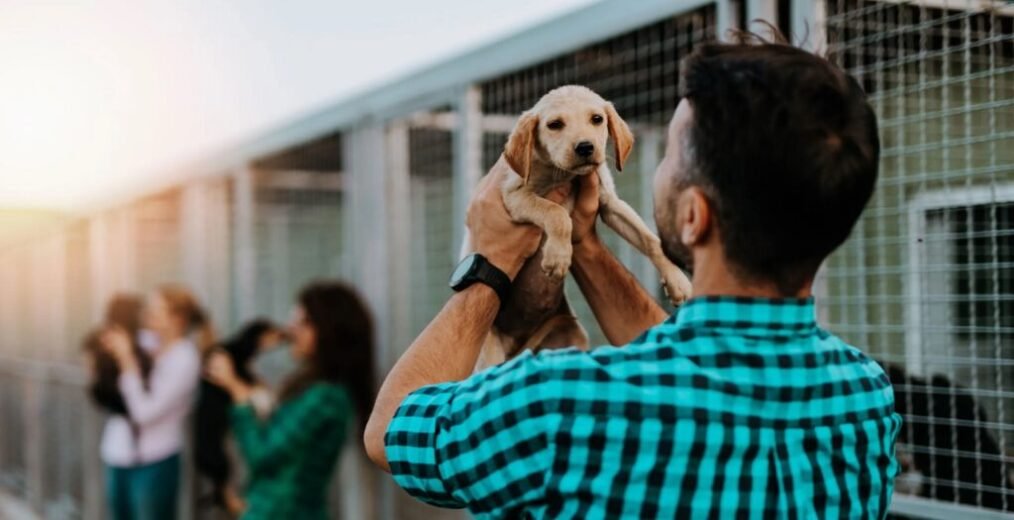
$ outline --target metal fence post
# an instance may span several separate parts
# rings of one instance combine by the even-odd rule
[[[816,1],[806,1],[796,0],[791,3],[792,12],[790,14],[792,43],[814,52],[822,53],[826,48],[826,41],[827,35],[824,27],[826,14],[826,7],[824,2]]]
[[[715,35],[718,40],[723,40],[726,32],[728,30],[738,26],[740,22],[737,18],[737,14],[733,10],[733,4],[731,0],[716,0],[716,26]]]
[[[661,129],[651,128],[640,131],[637,137],[639,144],[639,162],[640,171],[638,172],[640,184],[640,213],[643,220],[652,230],[657,232],[653,213],[654,187],[654,177],[653,173],[660,161],[660,153],[664,144],[664,134]],[[660,283],[660,277],[653,264],[642,255],[638,255],[637,265],[641,268],[636,273],[642,285],[653,291],[657,291]]]
[[[390,185],[386,173],[387,159],[384,126],[375,122],[365,122],[348,132],[342,142],[348,181],[346,230],[348,258],[351,263],[352,281],[360,290],[374,316],[377,335],[377,377],[382,378],[390,367],[386,362],[390,351],[391,331],[397,326],[392,320],[390,286],[391,258],[389,246],[389,230],[393,227],[388,220]],[[364,499],[363,503],[372,502],[374,516],[381,518],[392,518],[390,479],[377,479],[375,470],[360,465],[362,478],[356,480],[352,485],[363,484],[366,489],[351,490],[352,493],[373,494],[372,499]],[[379,487],[373,484],[380,481]],[[357,438],[351,441],[359,443]]]
[[[778,5],[776,0],[747,0],[747,11],[746,9],[747,18],[744,22],[745,28],[749,28],[751,22],[759,19],[769,22],[773,24],[777,24],[778,12]],[[798,0],[794,3],[800,3]]]
[[[43,456],[44,434],[41,418],[43,413],[42,406],[45,388],[38,378],[39,374],[32,370],[33,374],[27,374],[22,380],[25,400],[22,417],[24,433],[23,446],[25,457],[25,494],[32,509],[42,513],[45,499],[44,478],[45,469]]]
[[[181,256],[183,279],[199,298],[203,302],[208,300],[207,287],[207,268],[208,205],[205,194],[206,190],[205,182],[197,180],[185,185],[182,190],[180,215],[181,221]]]
[[[233,230],[235,234],[234,251],[235,284],[233,292],[234,296],[233,316],[237,323],[249,318],[255,313],[257,297],[256,284],[256,247],[254,229],[255,208],[254,191],[254,175],[250,168],[243,166],[233,172],[233,212]]]
[[[474,189],[482,175],[482,141],[483,133],[482,122],[481,89],[475,85],[469,85],[464,88],[456,103],[457,121],[453,135],[453,227],[453,249],[450,253],[456,261],[461,249],[465,228],[465,218],[468,204]]]

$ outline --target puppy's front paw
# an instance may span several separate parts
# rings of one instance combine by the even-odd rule
[[[692,285],[690,281],[681,270],[673,266],[673,268],[668,270],[664,273],[662,282],[667,296],[670,301],[674,306],[679,306],[692,296]]]
[[[568,271],[571,263],[572,255],[572,246],[568,241],[561,243],[547,242],[544,247],[541,266],[544,273],[551,278],[555,279],[559,279],[564,277]]]

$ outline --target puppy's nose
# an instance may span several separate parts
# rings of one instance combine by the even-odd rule
[[[575,147],[575,153],[582,157],[587,157],[591,156],[594,151],[594,146],[591,142],[587,141],[583,141],[578,143]]]

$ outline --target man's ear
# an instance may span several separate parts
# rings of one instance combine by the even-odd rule
[[[710,200],[701,189],[694,185],[685,189],[680,195],[680,200],[678,206],[680,213],[678,219],[681,224],[679,240],[687,247],[698,245],[707,240],[715,223]]]
[[[505,146],[503,155],[512,170],[522,177],[525,183],[527,183],[531,167],[532,158],[539,121],[538,116],[531,112],[525,112],[518,120]]]
[[[624,165],[632,149],[634,139],[633,135],[625,121],[618,115],[613,104],[607,102],[605,110],[607,115],[607,122],[609,135],[613,142],[615,159],[615,164],[618,171],[622,171]]]

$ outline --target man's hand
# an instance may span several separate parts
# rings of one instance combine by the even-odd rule
[[[466,219],[473,250],[482,255],[513,279],[520,270],[526,260],[536,253],[542,241],[543,231],[534,225],[515,223],[504,205],[501,188],[507,176],[516,174],[505,168],[495,168],[481,180],[468,208]],[[546,198],[557,203],[566,199],[570,191],[570,186],[565,186],[549,194]]]
[[[599,207],[599,177],[597,173],[592,173],[579,178],[577,197],[572,215],[572,242],[577,246],[584,243],[586,239],[598,239],[595,228]]]

